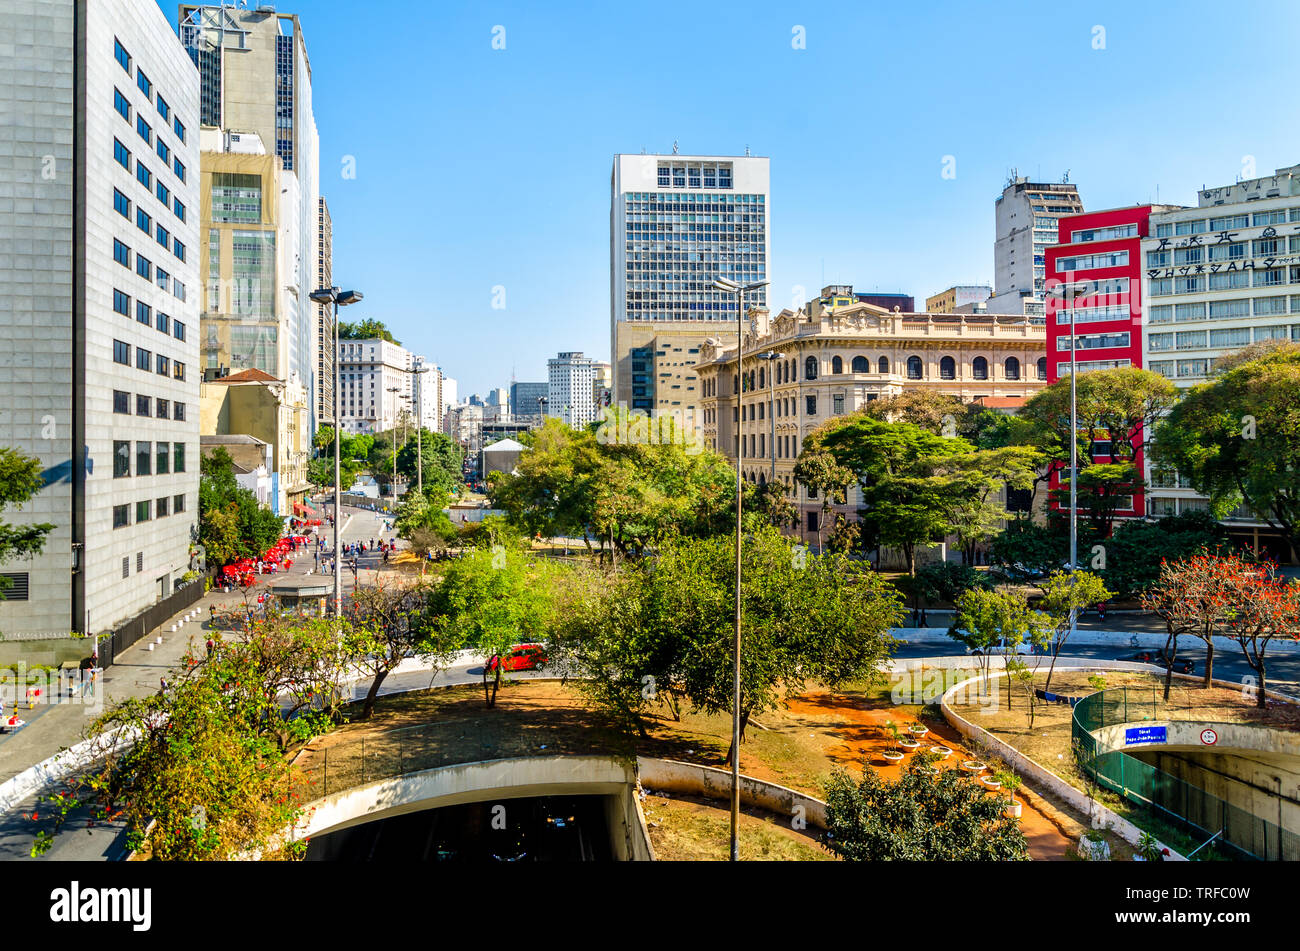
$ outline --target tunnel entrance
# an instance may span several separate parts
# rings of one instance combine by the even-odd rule
[[[312,838],[306,855],[307,861],[402,862],[445,862],[453,864],[488,865],[504,862],[612,861],[609,796],[588,795],[498,799],[429,809],[376,820]]]

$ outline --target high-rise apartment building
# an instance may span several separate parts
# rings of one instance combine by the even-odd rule
[[[316,391],[315,414],[317,422],[332,422],[334,410],[333,405],[334,381],[334,315],[332,305],[315,304],[316,348]],[[326,199],[322,196],[318,201],[317,224],[317,249],[316,288],[332,288],[332,221]]]
[[[597,361],[588,358],[581,352],[563,352],[548,360],[548,398],[545,415],[561,419],[568,425],[579,429],[596,420],[600,416],[593,398],[593,384],[596,377]]]
[[[1045,314],[1046,268],[1046,249],[1058,243],[1058,220],[1061,216],[1081,213],[1084,209],[1076,187],[1069,183],[1038,183],[1014,174],[995,203],[995,294],[988,301],[988,313],[1023,314],[1038,317]]]
[[[179,36],[198,68],[202,92],[201,123],[232,133],[251,133],[259,136],[267,153],[279,159],[282,172],[275,200],[280,206],[279,219],[285,227],[280,252],[297,293],[286,300],[286,336],[276,344],[285,351],[288,383],[299,378],[308,394],[309,404],[315,410],[318,332],[317,312],[308,295],[315,289],[318,271],[319,197],[319,140],[313,114],[311,71],[301,26],[297,15],[276,12],[269,4],[252,9],[233,6],[181,4],[179,8]]]
[[[4,0],[2,22],[13,44],[0,62],[0,107],[10,148],[0,150],[0,191],[6,206],[0,221],[0,323],[8,343],[0,360],[0,418],[7,446],[39,459],[47,485],[31,502],[4,515],[12,525],[54,524],[42,554],[0,567],[14,583],[0,602],[0,628],[5,634],[112,631],[176,590],[191,564],[189,550],[198,515],[198,432],[199,82],[192,64],[157,5],[136,0]]]
[[[614,157],[611,185],[611,352],[613,401],[641,411],[673,411],[698,428],[699,387],[693,371],[701,343],[718,332],[718,321],[735,321],[736,297],[713,286],[719,276],[744,285],[768,279],[769,237],[769,158],[748,156],[618,155]],[[681,352],[679,380],[661,379],[648,368],[659,353]],[[766,289],[758,289],[747,296],[747,306],[766,306]]]
[[[412,423],[415,418],[413,370],[416,357],[402,346],[380,338],[339,341],[340,409],[342,431],[352,433],[376,433],[393,429],[401,424],[403,415],[409,413]]]

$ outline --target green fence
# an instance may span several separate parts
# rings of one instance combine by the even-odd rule
[[[1227,858],[1259,860],[1300,860],[1300,836],[1119,750],[1099,749],[1093,733],[1103,727],[1149,720],[1197,720],[1194,704],[1179,702],[1168,704],[1162,701],[1160,689],[1118,687],[1087,696],[1075,706],[1071,735],[1081,767],[1094,777],[1098,785],[1119,794],[1144,813],[1147,823],[1137,822],[1154,831],[1174,830],[1200,845],[1215,837],[1211,848]]]

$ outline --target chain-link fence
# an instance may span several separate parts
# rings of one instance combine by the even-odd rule
[[[1099,786],[1122,796],[1142,814],[1137,823],[1166,839],[1173,833],[1192,841],[1191,850],[1213,839],[1214,855],[1240,859],[1300,861],[1300,835],[1255,815],[1169,773],[1118,750],[1099,748],[1093,732],[1107,726],[1153,720],[1211,720],[1212,704],[1190,702],[1190,697],[1164,702],[1161,689],[1117,687],[1088,696],[1076,705],[1072,725],[1072,740],[1080,766]]]

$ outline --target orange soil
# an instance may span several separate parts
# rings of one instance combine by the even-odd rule
[[[883,752],[892,744],[884,725],[892,720],[902,731],[921,722],[902,709],[895,707],[868,707],[865,701],[843,694],[811,693],[786,701],[786,708],[790,713],[818,719],[827,734],[841,741],[827,749],[827,756],[850,769],[860,768],[864,760],[885,780],[895,780],[901,777],[903,764],[894,764],[884,758]],[[1034,860],[1063,860],[1072,843],[1047,813],[1018,794],[1017,798],[1023,803],[1020,825],[1028,843],[1030,855]],[[946,746],[954,751],[945,763],[954,764],[973,757],[960,743],[960,735],[947,724],[937,726],[927,723],[930,732],[921,739],[923,750],[935,745]],[[828,715],[835,720],[834,724],[827,724]]]

